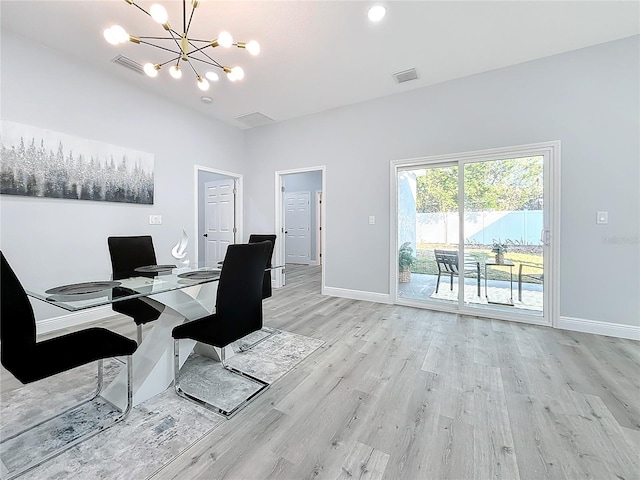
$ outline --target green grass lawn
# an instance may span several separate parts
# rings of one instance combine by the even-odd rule
[[[435,248],[449,250],[456,250],[458,245],[451,245],[419,244],[416,254],[417,260],[411,268],[411,272],[426,274],[437,274],[438,270],[433,251]],[[514,280],[517,278],[520,263],[538,265],[542,266],[543,261],[542,254],[542,247],[523,246],[523,247],[516,246],[505,253],[505,260],[509,260],[515,264],[513,268]],[[465,246],[466,253],[480,263],[482,276],[484,273],[484,264],[486,260],[494,260],[495,254],[491,252],[491,246]],[[489,279],[494,280],[510,280],[509,267],[501,267],[495,266],[488,270]],[[538,275],[542,273],[542,269],[525,265],[523,268],[523,273],[529,273]],[[526,280],[529,283],[542,283],[534,279],[527,277]]]

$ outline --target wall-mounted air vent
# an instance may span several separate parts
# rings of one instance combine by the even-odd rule
[[[245,114],[235,117],[235,119],[249,127],[256,127],[265,125],[270,124],[275,122],[275,120],[259,112],[255,112],[251,113]]]
[[[415,69],[413,68],[404,71],[398,72],[392,74],[394,78],[397,83],[402,83],[418,79],[418,75]]]
[[[121,54],[112,59],[112,62],[127,68],[140,74],[144,74],[143,66],[137,62]]]

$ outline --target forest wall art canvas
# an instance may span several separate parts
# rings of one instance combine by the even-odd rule
[[[0,160],[0,194],[145,204],[154,204],[154,154],[147,153],[9,121],[1,121],[0,128],[1,155]]]

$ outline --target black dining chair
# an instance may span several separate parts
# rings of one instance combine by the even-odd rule
[[[113,281],[134,276],[154,276],[155,274],[145,274],[134,271],[138,267],[157,265],[155,252],[151,236],[111,236],[107,240],[111,260]],[[142,333],[143,325],[159,318],[161,311],[154,307],[147,301],[140,299],[130,299],[112,303],[112,311],[131,317],[137,326],[137,340],[139,345],[142,341]],[[127,290],[117,286],[113,291],[113,297],[124,296],[130,294]]]
[[[271,271],[272,264],[271,260],[273,253],[276,239],[276,235],[272,234],[251,234],[249,238],[248,243],[257,243],[267,241],[271,243],[268,260],[267,266],[267,270],[264,272],[262,288],[262,298],[264,299],[268,298],[272,296]]]
[[[272,264],[272,257],[275,245],[276,238],[276,234],[250,234],[248,243],[256,243],[268,241],[271,245],[268,254],[268,262],[263,276],[262,291],[262,298],[265,299],[272,296],[271,270]],[[239,348],[243,351],[249,350],[259,343],[263,342],[277,333],[277,330],[273,329],[267,329],[270,334],[250,344],[242,344]],[[223,265],[223,261],[219,262],[220,267]]]
[[[177,394],[228,418],[234,414],[267,387],[268,383],[233,368],[226,363],[225,354],[225,347],[251,333],[260,330],[263,324],[262,307],[262,288],[264,272],[267,265],[272,244],[267,241],[258,243],[229,245],[224,260],[218,284],[215,313],[175,327],[172,332],[174,340],[174,387]],[[183,389],[180,383],[179,345],[180,339],[189,339],[222,349],[220,359],[223,367],[234,373],[248,378],[261,387],[234,409],[228,410],[217,406]]]
[[[93,400],[101,393],[103,384],[103,359],[125,356],[128,379],[127,386],[127,405],[115,419],[99,426],[29,464],[10,474],[13,478],[39,465],[124,419],[130,412],[132,405],[132,356],[137,348],[136,342],[126,337],[106,329],[98,327],[88,328],[41,341],[36,341],[36,321],[31,304],[20,282],[1,251],[0,254],[0,340],[2,344],[1,357],[1,364],[23,384],[35,382],[92,362],[98,361],[97,389],[92,396],[56,415],[41,421],[12,435],[2,438],[1,443],[14,439],[34,428],[42,425]]]

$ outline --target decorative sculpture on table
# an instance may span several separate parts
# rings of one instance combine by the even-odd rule
[[[177,261],[181,266],[185,267],[189,265],[189,258],[187,254],[188,237],[184,229],[183,230],[180,239],[177,244],[173,247],[172,251],[172,255]]]

